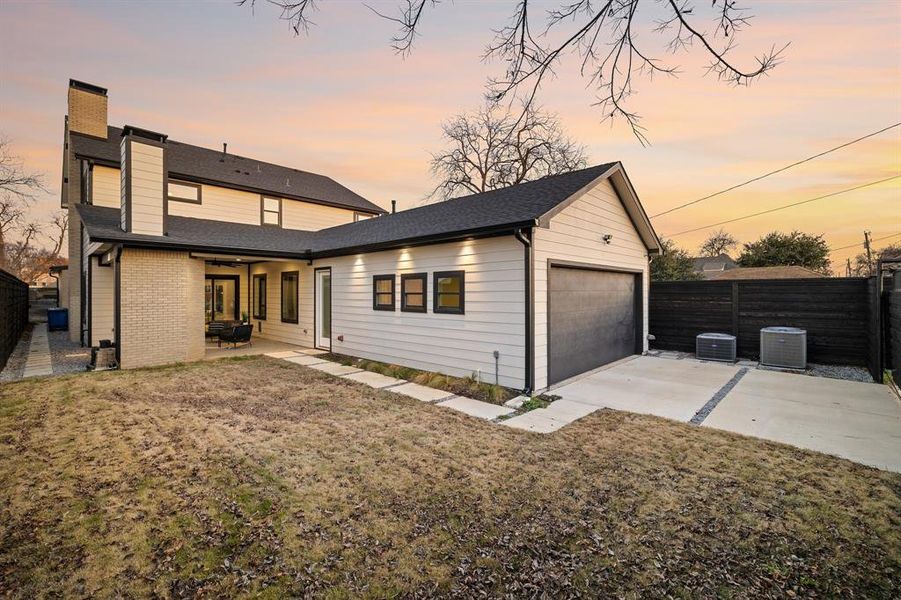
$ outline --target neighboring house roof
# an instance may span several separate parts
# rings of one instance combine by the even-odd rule
[[[727,255],[722,253],[717,256],[711,257],[696,257],[691,259],[693,263],[693,270],[697,273],[705,275],[705,278],[710,278],[721,272],[738,267],[737,263]]]
[[[826,276],[821,273],[799,266],[769,266],[767,267],[741,267],[725,271],[708,277],[708,279],[720,281],[725,280],[775,279],[818,278]]]
[[[126,233],[120,229],[118,209],[84,205],[76,206],[92,241],[97,241],[197,249],[307,257],[320,257],[376,250],[410,244],[439,242],[545,224],[550,218],[598,180],[609,177],[623,201],[625,207],[650,252],[659,252],[659,241],[620,164],[609,163],[487,192],[449,200],[375,218],[310,232],[168,216],[168,236],[152,236]]]
[[[371,213],[386,213],[383,209],[328,177],[184,143],[168,139],[167,144],[167,158],[170,177],[276,195],[281,197],[312,201],[316,203],[339,206]],[[109,126],[107,140],[72,132],[70,136],[75,155],[80,158],[92,159],[101,164],[118,168],[120,161],[120,145],[123,129]]]

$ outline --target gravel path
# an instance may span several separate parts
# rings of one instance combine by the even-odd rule
[[[0,375],[0,382],[16,381],[22,378],[29,353],[31,334],[34,325],[28,323],[16,347],[13,351]]]
[[[82,348],[78,342],[70,342],[68,331],[53,331],[48,334],[54,375],[85,371],[90,361],[90,348]]]

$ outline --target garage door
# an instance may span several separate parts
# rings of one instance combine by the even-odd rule
[[[635,353],[637,343],[636,274],[553,266],[549,273],[549,383],[552,384]]]

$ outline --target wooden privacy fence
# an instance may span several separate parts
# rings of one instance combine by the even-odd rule
[[[28,284],[0,269],[0,371],[4,367],[9,356],[15,347],[28,321]]]
[[[653,348],[691,352],[695,351],[695,338],[699,333],[712,332],[729,333],[737,337],[737,354],[747,358],[759,358],[759,333],[761,328],[769,326],[790,326],[807,330],[808,361],[818,363],[867,366],[874,375],[879,373],[877,322],[878,304],[872,278],[817,278],[809,279],[651,282],[649,299],[649,329],[656,339],[651,344]]]

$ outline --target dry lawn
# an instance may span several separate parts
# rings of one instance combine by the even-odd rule
[[[901,476],[785,446],[626,413],[603,410],[548,437],[517,431],[273,359],[251,357],[147,370],[80,375],[0,386],[0,597],[264,596],[499,596],[752,597],[817,596],[898,597],[901,566]]]

